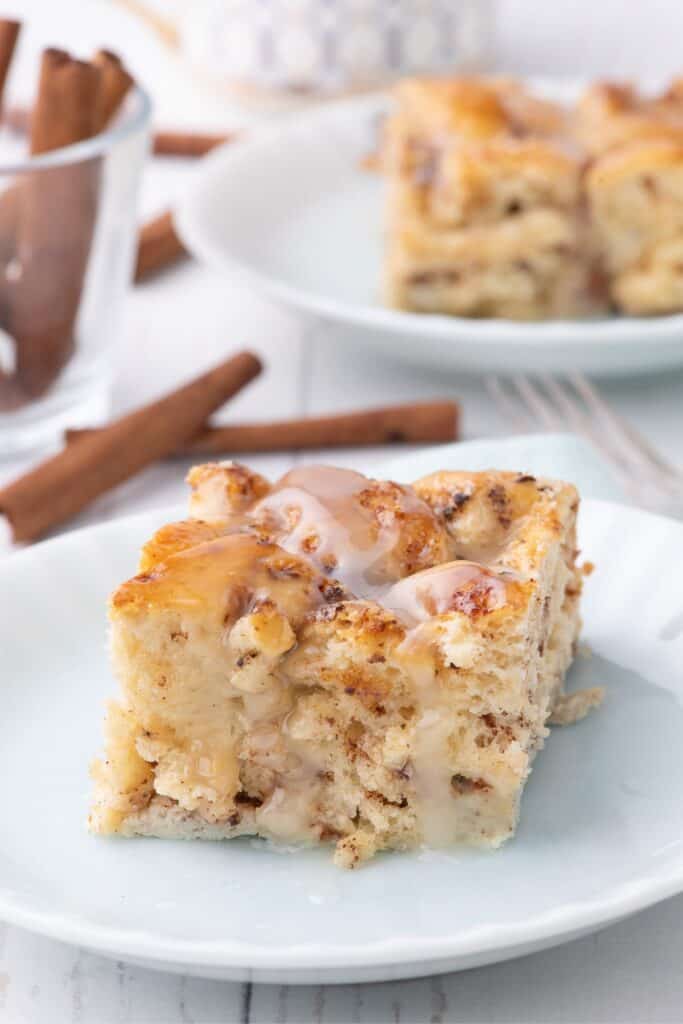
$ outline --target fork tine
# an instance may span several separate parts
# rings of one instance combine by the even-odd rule
[[[621,451],[608,441],[603,433],[575,398],[571,395],[566,386],[562,386],[557,380],[549,376],[544,376],[542,380],[552,398],[563,411],[573,430],[593,443],[610,461],[615,467],[627,489],[632,490],[638,486],[637,481],[639,474],[630,461],[623,457]],[[634,481],[634,471],[637,477]]]
[[[515,425],[528,429],[529,420],[537,430],[539,424],[547,429],[570,429],[591,441],[609,460],[625,488],[639,503],[649,505],[659,511],[675,508],[679,511],[683,490],[679,481],[683,474],[671,467],[633,431],[637,440],[632,441],[629,425],[621,421],[597,392],[581,375],[575,374],[561,382],[547,374],[532,380],[520,374],[506,383],[494,375],[485,379],[487,390],[501,411],[507,415]]]
[[[497,376],[487,376],[484,382],[487,391],[503,415],[510,419],[516,429],[526,432],[534,427],[533,420],[514,398],[508,394]]]
[[[562,409],[571,427],[579,434],[586,434],[590,428],[586,417],[576,402],[574,402],[558,381],[548,375],[544,375],[541,380],[555,403]]]
[[[575,375],[567,381],[566,390],[573,386],[572,402],[578,401],[581,405],[587,429],[586,433],[597,447],[609,456],[614,464],[623,470],[626,475],[624,483],[638,501],[643,502],[643,487],[653,489],[659,497],[659,505],[663,500],[668,504],[671,496],[679,497],[681,492],[671,480],[667,480],[660,470],[638,450],[638,447],[630,442],[626,433],[604,410],[610,411],[606,402],[600,398],[597,389],[593,388],[584,380],[586,388],[580,388],[580,375]]]
[[[543,426],[550,430],[562,430],[564,426],[561,417],[557,415],[538,388],[529,378],[520,375],[513,377],[513,382],[527,408],[531,409]]]
[[[623,446],[627,446],[636,452],[641,463],[665,485],[675,493],[679,493],[683,484],[683,471],[666,461],[640,433],[629,423],[622,418],[606,401],[593,385],[582,374],[574,374],[570,378],[575,388],[590,408],[609,424],[614,433],[620,436]]]

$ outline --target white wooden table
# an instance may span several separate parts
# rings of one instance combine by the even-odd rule
[[[0,924],[0,1021],[10,1024],[190,1024],[253,1022],[349,1024],[353,1022],[589,1022],[682,1021],[683,1012],[683,897],[670,901],[599,934],[523,960],[446,977],[382,985],[316,988],[272,987],[220,983],[162,974],[117,963]],[[332,333],[278,309],[207,270],[188,264],[130,293],[118,351],[114,408],[118,413],[165,390],[240,347],[250,347],[263,356],[268,370],[229,406],[228,419],[286,416],[445,395],[463,399],[467,437],[495,436],[506,433],[476,380],[453,376],[452,380],[386,360],[365,349],[338,346]],[[543,6],[532,0],[500,0],[499,63],[504,69],[567,74],[671,73],[683,64],[678,42],[683,28],[683,9],[677,0],[652,0],[645,6],[605,0],[600,5],[559,0]],[[176,124],[224,125],[226,118],[217,99],[185,81],[180,68],[125,16],[97,0],[55,4],[44,0],[22,0],[14,5],[23,16],[35,15],[37,27],[26,49],[44,41],[76,47],[105,42],[122,50],[157,96],[160,120]],[[654,379],[606,384],[606,394],[666,455],[679,458],[683,416],[683,372]],[[75,525],[184,499],[183,462],[158,465],[95,504]],[[193,168],[170,161],[150,169],[145,182],[144,209],[153,212],[180,191]],[[268,474],[281,474],[294,460],[284,455],[253,458],[254,467]],[[383,452],[341,452],[334,461],[364,469]],[[0,464],[0,478],[7,479],[26,463]]]

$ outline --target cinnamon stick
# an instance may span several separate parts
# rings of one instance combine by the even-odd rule
[[[100,432],[96,432],[60,452],[0,491],[0,512],[8,518],[15,541],[33,541],[57,525],[69,519],[100,495],[124,481],[151,463],[167,455],[196,434],[209,415],[256,376],[261,370],[261,361],[250,352],[241,352],[176,391],[116,421]]]
[[[126,96],[134,84],[133,78],[124,66],[120,58],[113,52],[103,49],[97,51],[93,59],[93,64],[100,69],[101,75],[97,130],[101,131],[110,123],[120,108]]]
[[[0,110],[2,106],[2,99],[7,76],[21,28],[21,23],[17,21],[4,18],[0,20]]]
[[[143,281],[166,268],[189,256],[175,230],[171,211],[166,211],[143,226],[139,232],[137,258],[134,279],[136,283]]]
[[[30,127],[30,154],[36,155],[54,150],[89,138],[96,132],[99,106],[100,71],[88,62],[75,59],[63,50],[48,48],[43,53],[37,100],[32,112]]]
[[[457,440],[459,424],[459,407],[456,402],[444,400],[391,406],[327,416],[260,423],[205,427],[189,442],[173,454],[184,456],[250,453],[377,445],[401,443],[443,442]],[[82,429],[66,431],[67,444],[102,431]]]
[[[153,153],[158,156],[174,156],[192,158],[202,157],[226,142],[235,140],[237,136],[233,133],[207,133],[177,130],[157,130],[153,137]]]

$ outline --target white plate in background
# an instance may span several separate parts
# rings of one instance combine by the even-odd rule
[[[381,303],[383,186],[380,175],[363,170],[360,163],[373,147],[379,115],[387,110],[388,99],[375,96],[327,106],[286,118],[278,124],[256,130],[252,137],[218,150],[203,162],[175,213],[177,226],[187,246],[201,259],[218,268],[241,272],[256,288],[291,307],[320,317],[385,351],[412,362],[447,369],[550,372],[583,371],[595,374],[630,374],[683,365],[683,315],[643,318],[613,316],[594,320],[530,323],[407,313],[386,308]],[[536,82],[541,91],[565,100],[579,89],[579,84]]]
[[[579,529],[583,555],[598,565],[586,586],[584,635],[594,656],[576,661],[569,687],[603,684],[609,689],[605,706],[574,727],[556,729],[538,759],[523,800],[521,824],[516,838],[496,852],[463,850],[383,855],[353,873],[334,868],[329,851],[277,852],[257,840],[217,843],[103,839],[88,835],[85,825],[89,797],[88,762],[100,749],[104,700],[116,692],[105,650],[105,602],[111,588],[134,571],[140,545],[162,521],[178,517],[179,509],[148,513],[72,533],[18,553],[0,564],[0,641],[3,708],[0,723],[0,919],[111,956],[155,967],[211,977],[287,983],[371,981],[423,975],[499,961],[547,947],[607,925],[683,889],[683,678],[683,592],[680,585],[683,525],[609,502],[586,500]],[[595,458],[570,439],[549,439],[547,453],[520,437],[507,442],[435,448],[391,463],[398,476],[420,475],[441,467],[504,464],[537,469],[557,466],[590,489],[600,476]]]

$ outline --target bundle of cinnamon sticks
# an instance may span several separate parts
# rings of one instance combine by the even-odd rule
[[[13,364],[0,370],[0,409],[11,409],[42,396],[52,386],[73,353],[76,343],[77,320],[97,217],[101,174],[100,158],[93,158],[30,170],[18,176],[0,196],[0,326],[13,344]],[[30,120],[29,155],[37,157],[88,139],[102,131],[113,118],[134,82],[116,55],[102,49],[89,61],[77,60],[64,51],[50,48],[42,56],[37,96]],[[14,43],[19,32],[19,24],[0,21],[0,83],[9,65],[13,47],[10,26],[14,26]]]
[[[15,541],[34,541],[77,514],[93,500],[157,460],[180,454],[198,456],[400,443],[437,442],[457,439],[460,408],[452,401],[434,401],[286,421],[216,427],[209,424],[210,416],[261,372],[261,361],[250,352],[240,352],[202,376],[168,395],[98,430],[68,432],[64,449],[0,491],[0,513],[9,521]]]

